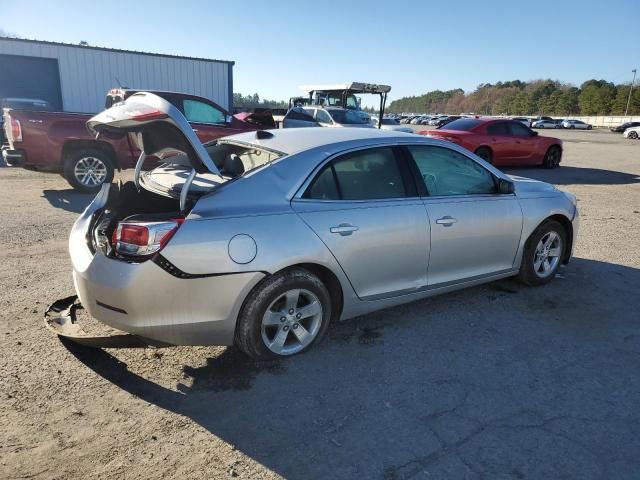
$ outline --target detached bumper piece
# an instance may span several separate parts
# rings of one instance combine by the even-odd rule
[[[78,322],[76,312],[84,307],[79,303],[78,296],[74,295],[56,301],[47,308],[44,315],[45,325],[52,332],[60,337],[64,338],[85,346],[97,348],[142,348],[152,346],[162,346],[154,342],[150,342],[138,336],[112,329],[114,333],[106,335],[95,335],[87,334]]]

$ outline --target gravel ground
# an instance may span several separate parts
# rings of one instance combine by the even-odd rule
[[[564,166],[556,171],[533,169],[509,171],[554,183],[578,196],[583,221],[574,259],[549,286],[529,289],[509,279],[400,307],[332,326],[327,341],[305,355],[281,362],[255,364],[231,348],[194,348],[94,350],[63,343],[43,328],[42,315],[46,304],[73,292],[66,241],[73,220],[91,198],[71,192],[62,178],[10,168],[0,168],[0,288],[2,356],[0,364],[0,478],[289,478],[300,479],[515,478],[640,479],[640,252],[640,144],[607,132],[553,132],[565,140]]]

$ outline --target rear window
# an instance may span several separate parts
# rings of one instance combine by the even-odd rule
[[[460,118],[449,123],[444,126],[448,130],[469,131],[473,129],[482,123],[481,121],[476,119]]]

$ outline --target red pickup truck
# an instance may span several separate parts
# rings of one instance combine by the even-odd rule
[[[96,192],[103,183],[112,181],[115,169],[133,168],[139,154],[127,138],[115,140],[91,137],[85,125],[91,114],[4,109],[4,126],[7,142],[2,147],[2,156],[7,164],[28,169],[62,174],[74,189],[85,192]],[[203,143],[232,134],[265,128],[276,128],[272,116],[268,113],[231,115],[224,109],[206,98],[174,92],[152,91],[173,104],[183,113]],[[114,89],[108,92],[105,105],[107,109],[138,91],[129,89]]]

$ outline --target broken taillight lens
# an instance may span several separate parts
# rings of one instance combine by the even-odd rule
[[[124,221],[119,223],[113,233],[112,240],[113,247],[118,254],[128,257],[147,257],[161,251],[178,229],[184,220],[183,217],[166,221],[138,221],[132,222]]]

